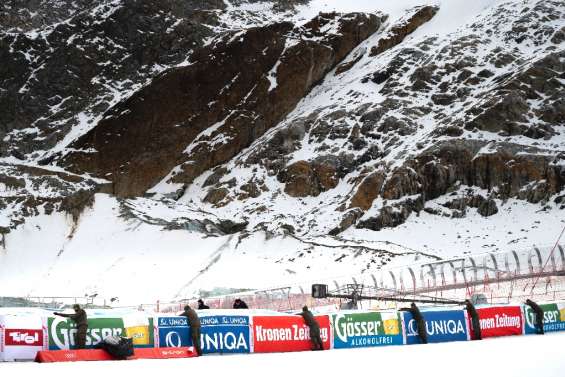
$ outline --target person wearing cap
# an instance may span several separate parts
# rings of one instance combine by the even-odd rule
[[[535,302],[527,298],[526,303],[529,307],[530,306],[535,314],[535,325],[536,333],[542,335],[544,334],[544,312],[542,308]]]
[[[76,324],[77,328],[76,339],[75,341],[76,345],[76,349],[84,349],[86,344],[86,335],[88,327],[87,316],[85,310],[81,308],[79,304],[74,304],[73,308],[75,312],[74,314],[66,314],[58,312],[54,312],[53,314],[59,316],[69,318]]]
[[[302,312],[300,314],[303,318],[305,323],[309,326],[311,342],[312,342],[313,348],[312,350],[323,350],[323,343],[320,336],[320,328],[319,324],[316,320],[311,312],[306,305],[302,308]]]
[[[478,313],[476,309],[470,300],[466,299],[465,302],[466,309],[468,314],[471,319],[471,322],[473,334],[473,340],[481,340],[482,338],[480,326],[480,322]]]
[[[424,318],[419,309],[413,301],[409,308],[401,308],[400,311],[406,311],[410,313],[415,321],[416,322],[418,335],[422,344],[427,344],[427,337],[426,326]]]
[[[248,309],[248,305],[242,300],[239,298],[238,298],[234,301],[233,305],[233,309]]]
[[[206,309],[210,309],[210,307],[208,305],[204,304],[203,300],[201,299],[200,299],[196,302],[198,302],[198,308],[196,309],[201,310]]]
[[[191,337],[193,344],[198,356],[202,356],[201,344],[200,340],[201,336],[201,324],[198,315],[195,310],[188,305],[186,305],[183,312],[179,315],[187,317],[189,328],[189,333]]]

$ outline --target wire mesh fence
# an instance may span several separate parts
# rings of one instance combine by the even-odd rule
[[[318,283],[326,284],[332,292],[352,291],[349,287],[354,286],[364,290],[364,294],[382,298],[378,300],[366,300],[359,304],[367,308],[394,308],[403,305],[385,298],[396,298],[415,299],[425,297],[458,300],[481,297],[484,302],[495,304],[504,304],[514,302],[523,302],[528,298],[540,301],[560,300],[565,299],[565,250],[560,244],[554,247],[536,247],[526,250],[510,250],[505,252],[476,254],[457,258],[404,266],[390,269],[382,269],[354,276],[337,277],[306,282],[286,287],[277,287],[267,290],[244,292],[233,295],[227,295],[207,298],[207,304],[214,308],[230,308],[236,297],[245,300],[250,307],[283,311],[299,310],[305,304],[314,307],[334,306],[345,307],[349,304],[348,300],[331,298],[321,300],[311,298],[311,284]]]
[[[381,298],[377,300],[365,300],[359,303],[362,308],[377,309],[397,308],[400,304],[386,298],[416,299],[421,297],[458,300],[480,297],[485,303],[500,304],[524,301],[528,298],[538,301],[565,300],[565,249],[560,244],[553,247],[536,247],[526,250],[476,254],[463,257],[378,270],[353,276],[343,276],[309,281],[298,284],[210,297],[205,298],[206,304],[215,309],[231,309],[236,298],[242,299],[250,308],[280,311],[297,311],[303,306],[338,308],[351,307],[350,300],[337,298],[315,299],[311,297],[311,285],[317,283],[327,284],[330,291],[341,292],[357,289],[359,294]],[[26,307],[61,308],[77,303],[89,308],[126,308],[111,299],[90,296],[80,297],[59,296],[47,297],[0,297],[0,307]],[[172,302],[141,303],[130,308],[139,310],[172,313],[180,312],[186,304],[194,304],[198,296]]]

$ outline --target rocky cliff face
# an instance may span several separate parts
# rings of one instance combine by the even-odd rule
[[[114,107],[91,131],[70,146],[75,151],[64,157],[62,163],[70,169],[81,173],[88,172],[111,179],[114,184],[114,194],[121,196],[140,196],[162,179],[177,165],[176,172],[170,178],[172,182],[189,184],[203,172],[229,160],[278,123],[293,109],[301,98],[356,46],[379,28],[382,21],[373,15],[357,14],[340,15],[335,14],[322,14],[303,26],[297,27],[290,23],[283,23],[227,34],[194,52],[188,65],[164,73],[124,102]]]
[[[7,1],[0,5],[0,158],[0,175],[2,226],[6,231],[20,224],[25,217],[42,212],[43,205],[48,202],[47,212],[54,210],[67,210],[74,213],[82,211],[83,205],[69,206],[62,202],[67,198],[84,195],[85,189],[91,197],[95,192],[112,192],[112,182],[68,173],[61,174],[61,169],[52,167],[54,161],[66,152],[71,143],[97,125],[107,110],[140,89],[160,73],[178,65],[186,65],[193,51],[202,46],[213,38],[236,29],[266,24],[288,17],[302,1],[272,2],[255,2],[261,6],[254,10],[247,2],[234,2],[228,6],[222,0],[177,1],[173,0],[159,1],[120,0],[76,1],[65,0],[56,2],[39,0],[35,1]],[[38,163],[46,168],[38,168]]]
[[[205,212],[246,225],[247,231],[264,230],[307,234],[337,234],[353,228],[376,230],[397,226],[422,212],[459,219],[472,210],[486,217],[497,213],[509,198],[537,203],[541,209],[549,205],[562,206],[565,181],[565,49],[565,6],[560,1],[513,1],[488,8],[470,23],[451,33],[426,32],[442,14],[442,5],[421,5],[393,18],[381,13],[323,13],[312,19],[299,21],[297,15],[307,1],[123,1],[63,2],[49,9],[46,1],[29,2],[26,11],[17,11],[10,1],[0,8],[0,78],[0,123],[1,183],[18,195],[5,195],[3,209],[24,218],[38,204],[24,198],[33,191],[19,179],[24,176],[67,188],[47,200],[58,209],[63,197],[103,191],[122,197],[144,196],[196,206]]]
[[[205,174],[185,196],[186,201],[197,197],[224,211],[248,219],[258,227],[277,227],[266,223],[275,216],[280,227],[287,224],[300,233],[313,231],[337,234],[352,226],[376,230],[401,224],[410,216],[425,211],[443,216],[462,217],[471,209],[489,217],[510,197],[536,203],[560,203],[565,181],[565,171],[562,109],[564,62],[562,37],[563,23],[558,21],[565,9],[559,2],[532,2],[516,10],[503,5],[492,9],[467,28],[443,37],[418,38],[406,43],[402,39],[436,12],[436,8],[416,8],[362,45],[316,90],[279,126],[229,163],[210,174]],[[284,210],[290,206],[298,206],[290,213]]]

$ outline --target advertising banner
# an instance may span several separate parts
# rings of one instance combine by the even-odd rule
[[[465,312],[461,310],[451,310],[447,311],[422,311],[422,315],[425,321],[426,330],[428,343],[434,343],[456,341],[462,341],[469,340],[469,334],[468,325]],[[416,322],[409,312],[402,312],[403,319],[406,335],[406,344],[418,344],[422,342],[418,334],[418,328]]]
[[[404,343],[401,328],[401,321],[399,313],[395,312],[368,312],[366,313],[357,313],[332,315],[334,348],[345,348],[368,347],[390,345],[399,345]]]
[[[61,350],[74,349],[76,346],[76,336],[77,330],[76,325],[72,320],[61,317],[50,317],[47,321],[49,345],[49,350]],[[88,320],[88,327],[86,339],[86,348],[91,348],[108,336],[126,336],[123,319],[121,318],[92,318]]]
[[[189,341],[190,337],[189,332],[187,318],[185,317],[157,317],[158,339],[157,343],[158,347],[185,347],[189,346]]]
[[[251,349],[250,340],[250,322],[248,316],[210,316],[208,317],[201,317],[201,344],[203,353],[249,353]]]
[[[5,340],[4,335],[5,334],[4,329],[4,317],[0,315],[0,361],[4,361],[5,360],[4,355]]]
[[[37,352],[43,349],[44,345],[44,333],[42,325],[42,321],[39,316],[27,315],[8,315],[6,316],[0,316],[0,361],[29,360],[33,360]]]
[[[0,361],[3,361],[4,359],[4,346],[5,342],[4,337],[4,317],[2,316],[0,316]]]
[[[134,347],[138,348],[147,347],[154,347],[154,336],[153,319],[149,318],[144,315],[128,315],[123,317],[125,336],[132,338]]]
[[[204,354],[211,353],[249,353],[251,349],[250,338],[250,321],[248,316],[239,316],[225,315],[223,316],[206,316],[200,318],[201,324],[201,346]],[[193,346],[186,317],[158,317],[159,347],[180,347]]]
[[[312,345],[309,333],[309,328],[300,316],[254,316],[253,321],[254,353],[279,352],[306,351],[312,349]],[[325,349],[330,349],[330,324],[328,316],[315,316],[320,326],[320,334]]]
[[[548,304],[541,304],[539,305],[544,312],[543,320],[544,324],[544,332],[565,331],[565,303],[550,303]],[[525,323],[525,334],[536,334],[535,325],[535,314],[529,305],[524,305]]]
[[[482,338],[495,337],[500,336],[519,335],[523,334],[523,323],[522,310],[520,306],[502,306],[498,307],[493,307],[477,308],[481,331]]]

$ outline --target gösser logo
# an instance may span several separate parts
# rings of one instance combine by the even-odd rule
[[[33,330],[11,329],[6,329],[6,345],[15,346],[42,346],[42,330]]]
[[[335,317],[335,321],[336,325],[335,330],[338,337],[342,342],[348,342],[348,337],[363,336],[374,336],[383,335],[380,333],[384,333],[384,329],[381,331],[382,325],[382,321],[355,321],[354,323],[352,317],[346,317],[342,314],[339,315]]]

